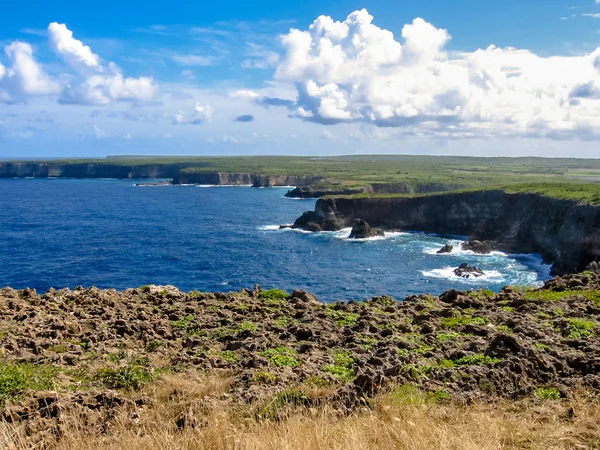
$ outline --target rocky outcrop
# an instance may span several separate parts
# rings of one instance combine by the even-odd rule
[[[294,198],[320,198],[326,196],[336,196],[362,194],[413,194],[438,192],[442,192],[460,189],[464,187],[463,185],[455,184],[411,182],[388,183],[378,183],[368,184],[364,186],[350,187],[346,187],[339,183],[311,185],[299,187],[290,191],[284,196]]]
[[[445,254],[452,253],[454,246],[450,244],[445,244],[438,252],[437,250],[437,254]]]
[[[600,207],[569,200],[556,199],[536,194],[512,194],[499,190],[443,194],[417,197],[373,198],[326,198],[318,200],[314,211],[308,212],[296,220],[294,227],[304,228],[308,219],[312,230],[337,230],[351,225],[354,219],[359,218],[365,220],[372,226],[390,230],[418,231],[441,234],[470,236],[470,240],[495,241],[497,250],[515,253],[539,253],[547,263],[553,263],[553,273],[560,274],[584,270],[592,261],[600,260]]]
[[[384,236],[383,230],[377,228],[373,228],[365,221],[361,219],[354,219],[353,226],[349,237],[353,239],[363,239],[380,236]]]
[[[471,251],[475,253],[482,254],[488,254],[495,250],[495,243],[486,241],[487,242],[483,242],[478,240],[470,240],[461,244],[461,249],[467,251]]]
[[[110,428],[110,420],[122,420],[149,407],[151,389],[143,389],[146,384],[159,382],[164,374],[226,373],[229,379],[216,404],[222,413],[224,405],[249,411],[254,421],[259,410],[273,419],[286,410],[284,393],[308,406],[326,405],[345,414],[366,406],[371,398],[399,386],[411,385],[442,399],[495,402],[499,399],[532,399],[551,392],[553,398],[580,396],[587,390],[596,397],[600,384],[600,275],[580,274],[549,280],[542,289],[523,291],[509,286],[498,292],[449,290],[438,297],[430,295],[410,296],[399,302],[385,295],[361,302],[323,304],[307,292],[264,291],[257,287],[234,293],[181,292],[172,286],[148,286],[122,291],[87,288],[52,290],[40,295],[33,290],[0,289],[0,330],[11,330],[0,337],[4,382],[0,398],[0,419],[10,423],[27,422],[34,429],[46,430],[63,424],[64,413],[73,408],[93,435]],[[175,391],[160,390],[163,401],[172,394],[180,408],[186,384],[178,383]],[[115,415],[116,410],[130,407],[128,416]],[[168,420],[180,421],[178,413]]]
[[[330,195],[351,195],[363,193],[365,192],[365,188],[360,187],[356,188],[345,188],[341,186],[331,186],[310,185],[306,186],[299,186],[294,189],[288,191],[285,195],[285,197],[292,198],[318,198]]]
[[[462,263],[458,268],[453,271],[456,276],[463,278],[476,278],[486,275],[480,268],[470,266],[466,263]]]

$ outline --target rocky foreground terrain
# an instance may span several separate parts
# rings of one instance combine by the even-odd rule
[[[411,296],[400,302],[385,296],[359,302],[324,304],[306,292],[263,291],[258,287],[236,293],[184,293],[171,286],[149,286],[123,291],[76,288],[55,290],[40,294],[28,289],[20,291],[7,288],[0,290],[0,401],[4,423],[26,423],[30,434],[45,432],[59,423],[63,410],[76,408],[86,427],[105,426],[114,410],[144,408],[149,400],[140,391],[145,386],[169,374],[223,371],[232,381],[222,399],[232,405],[247,408],[257,417],[276,418],[290,406],[300,407],[328,404],[342,415],[369,406],[372,398],[383,392],[419,389],[435,402],[457,401],[463,403],[532,398],[542,401],[597,394],[600,390],[600,274],[586,273],[553,278],[541,289],[506,287],[498,294],[488,291],[447,291],[438,297],[429,295]],[[177,418],[178,427],[202,420],[182,415]]]

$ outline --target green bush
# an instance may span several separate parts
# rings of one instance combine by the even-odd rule
[[[258,298],[260,299],[267,300],[267,299],[272,300],[284,300],[288,298],[289,294],[285,291],[278,289],[272,289],[270,290],[266,290],[259,292]]]
[[[29,390],[46,390],[54,388],[58,368],[46,365],[23,364],[17,363],[0,363],[0,405],[4,404],[7,400],[18,396]]]
[[[154,380],[155,376],[147,369],[136,365],[129,365],[125,367],[115,368],[106,367],[99,369],[93,377],[92,381],[98,382],[98,383],[107,388],[114,389],[121,389],[138,390],[144,385]]]

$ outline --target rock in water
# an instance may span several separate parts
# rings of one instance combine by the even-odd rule
[[[494,245],[490,242],[484,242],[477,240],[471,240],[467,242],[463,242],[462,246],[462,250],[469,250],[479,254],[487,254],[491,253],[494,249]]]
[[[380,229],[376,228],[372,228],[367,222],[361,219],[355,219],[353,223],[353,227],[349,237],[355,239],[363,239],[378,236],[384,236],[384,232]]]
[[[462,263],[458,268],[454,270],[454,274],[458,276],[463,278],[480,277],[486,275],[481,269],[474,267],[470,266],[466,263]]]
[[[451,253],[453,250],[454,246],[449,244],[445,244],[438,252],[437,250],[437,254],[444,254]]]

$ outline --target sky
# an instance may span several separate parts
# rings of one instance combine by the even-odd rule
[[[0,16],[0,157],[19,158],[60,157],[94,157],[119,154],[206,155],[294,154],[309,155],[379,153],[501,156],[600,157],[600,0],[541,0],[490,2],[464,0],[292,1],[146,2],[106,0],[92,7],[70,0],[55,2],[34,0],[4,4]]]

